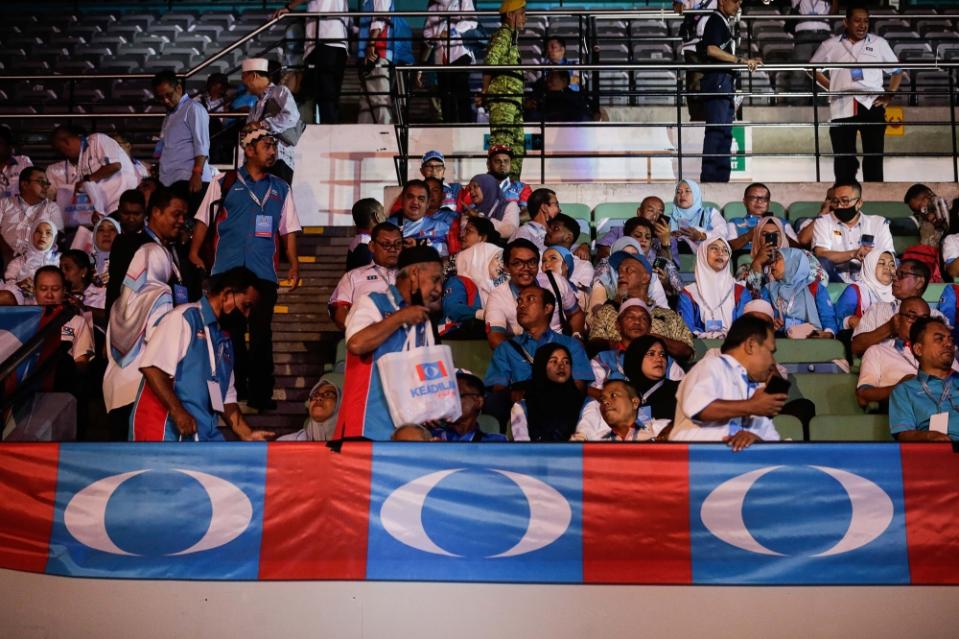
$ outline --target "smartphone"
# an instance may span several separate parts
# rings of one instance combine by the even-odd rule
[[[779,232],[769,232],[763,234],[764,242],[768,245],[775,246],[779,245]]]
[[[874,245],[874,235],[868,234],[863,234],[861,237],[861,246],[866,247],[872,248]]]
[[[411,305],[418,306],[425,306],[422,292],[418,289],[411,293]]]
[[[668,258],[658,257],[654,261],[653,266],[654,270],[661,270],[665,271],[669,262]]]
[[[667,215],[663,214],[661,214],[656,222],[668,225],[670,224],[670,219]]]
[[[791,386],[790,382],[782,377],[773,375],[767,383],[765,389],[768,394],[787,394]]]

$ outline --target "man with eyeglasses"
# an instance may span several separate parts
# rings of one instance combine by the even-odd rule
[[[390,286],[395,285],[398,258],[403,247],[403,239],[400,229],[392,223],[382,222],[373,228],[369,245],[373,258],[370,264],[353,269],[344,274],[331,294],[328,306],[331,318],[340,330],[346,330],[346,319],[350,310],[358,300],[374,292],[386,293]]]
[[[883,158],[885,127],[885,107],[890,103],[902,80],[902,70],[891,68],[827,68],[828,76],[820,71],[816,71],[816,81],[828,91],[847,95],[833,95],[830,99],[831,125],[829,131],[834,154],[834,169],[836,182],[844,182],[855,179],[860,164],[856,156],[857,131],[862,139],[864,157],[862,164],[864,182],[883,182]],[[825,40],[811,57],[811,63],[897,63],[898,59],[887,41],[878,35],[869,34],[869,10],[860,5],[852,4],[846,10],[843,33]],[[884,89],[884,75],[891,76],[888,90]]]
[[[499,433],[486,433],[480,429],[478,419],[484,405],[485,388],[483,382],[480,378],[468,371],[459,368],[456,374],[462,412],[461,417],[455,421],[432,426],[431,431],[434,441],[475,442],[507,442],[506,436]]]
[[[443,258],[459,251],[459,215],[452,209],[442,207],[430,213],[430,189],[426,181],[415,179],[408,181],[400,195],[401,207],[399,212],[389,217],[388,221],[401,229],[405,246],[422,245],[430,246],[436,249]]]
[[[889,252],[896,254],[887,218],[862,213],[863,204],[862,187],[858,182],[852,180],[834,185],[831,212],[816,219],[813,234],[813,250],[829,277],[829,281],[851,283],[859,280],[863,260],[870,251]]]
[[[485,314],[488,343],[493,350],[510,337],[522,334],[523,330],[517,319],[517,303],[520,290],[536,284],[552,292],[553,286],[547,274],[540,272],[540,254],[536,246],[528,240],[521,238],[508,243],[503,253],[503,261],[508,277],[497,283],[490,293]],[[558,303],[554,304],[550,324],[551,330],[572,335],[582,333],[585,323],[585,315],[580,308],[574,291],[564,277],[554,277],[555,287],[560,293]],[[563,316],[559,315],[562,306]]]
[[[62,214],[57,204],[46,198],[46,192],[50,184],[46,177],[43,169],[31,166],[21,170],[19,177],[19,185],[20,193],[11,197],[0,199],[0,259],[6,265],[15,254],[24,254],[31,245],[30,239],[34,226],[41,220],[46,220],[52,223],[59,231],[63,231],[64,225]]]
[[[517,229],[510,239],[522,238],[531,241],[541,253],[545,250],[547,232],[550,221],[561,213],[559,202],[554,191],[543,187],[532,192],[527,204],[530,220]]]
[[[268,171],[278,158],[275,136],[264,124],[255,122],[246,124],[240,131],[240,146],[244,155],[244,165],[236,171],[230,171],[212,182],[195,218],[196,225],[190,251],[190,262],[197,268],[216,275],[238,266],[245,266],[257,275],[256,287],[263,302],[249,318],[250,347],[248,355],[244,338],[247,326],[246,318],[234,316],[227,323],[237,355],[237,385],[242,396],[249,389],[249,406],[260,410],[276,408],[272,396],[274,384],[273,371],[272,318],[279,285],[277,273],[281,242],[285,247],[289,266],[287,285],[292,293],[299,285],[299,270],[296,237],[301,228],[289,183]]]
[[[230,338],[224,331],[223,318],[234,311],[248,317],[260,301],[256,287],[257,275],[243,267],[235,267],[215,277],[207,294],[198,302],[177,307],[164,316],[155,329],[139,363],[143,376],[131,416],[131,440],[137,441],[222,441],[225,437],[217,430],[220,416],[242,441],[261,441],[273,436],[272,432],[252,429],[241,414],[234,385],[234,355]]]
[[[769,209],[771,198],[771,192],[765,184],[759,183],[752,183],[744,189],[743,203],[746,209],[746,216],[731,218],[728,222],[728,234],[730,247],[734,251],[751,251],[751,241],[754,229],[761,219],[772,215]],[[798,247],[796,234],[789,222],[780,218],[791,247]]]

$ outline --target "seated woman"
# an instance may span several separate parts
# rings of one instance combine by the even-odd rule
[[[94,267],[89,255],[79,249],[71,249],[64,252],[60,261],[60,265],[66,279],[70,295],[77,299],[88,310],[93,311],[95,323],[100,324],[98,317],[103,316],[102,324],[105,330],[106,318],[103,312],[105,305],[106,287],[97,284],[94,272]]]
[[[94,269],[93,276],[100,286],[105,287],[109,279],[109,265],[110,253],[114,239],[122,232],[119,222],[110,217],[104,217],[95,225],[93,233],[93,250],[91,256],[94,262]]]
[[[780,219],[770,216],[762,219],[753,230],[750,246],[751,262],[739,266],[736,271],[735,279],[745,285],[752,293],[755,298],[759,298],[763,287],[769,282],[766,273],[766,269],[776,256],[779,249],[791,247],[788,232]],[[824,285],[828,283],[828,277],[817,258],[809,252],[810,268],[817,276]]]
[[[500,238],[489,219],[474,217],[467,221],[463,238],[463,249],[455,257],[455,273],[449,276],[444,285],[443,310],[445,320],[440,329],[440,334],[447,338],[454,337],[465,339],[485,339],[485,310],[489,294],[503,270],[502,259],[502,249],[498,244]]]
[[[779,250],[777,257],[769,267],[769,283],[763,288],[762,297],[771,304],[775,312],[774,323],[778,331],[793,339],[811,338],[834,338],[838,330],[836,322],[835,311],[826,288],[810,268],[807,252],[801,249],[785,248]]]
[[[895,300],[892,289],[896,268],[896,257],[890,252],[874,251],[869,252],[863,260],[863,266],[860,280],[847,286],[835,304],[837,323],[840,330],[856,328],[866,310],[873,304],[878,302],[889,303]]]
[[[596,268],[588,303],[589,310],[587,314],[588,318],[595,309],[618,296],[618,271],[610,265],[609,258],[603,258]],[[662,308],[671,308],[660,278],[651,278],[648,289],[648,296],[653,305]],[[635,239],[627,235],[615,241],[610,250],[610,256],[620,251],[624,251],[631,254],[643,255],[642,245]]]
[[[671,421],[675,415],[676,397],[679,381],[668,379],[669,360],[665,343],[661,338],[652,335],[648,335],[634,340],[626,352],[624,359],[624,371],[631,386],[635,388],[641,401],[640,412],[644,419],[659,419]]]
[[[714,208],[704,206],[699,185],[691,179],[684,179],[677,184],[674,200],[674,207],[670,217],[670,227],[673,235],[681,240],[680,247],[684,243],[694,252],[700,242],[706,239],[707,235],[714,234],[726,239],[728,234],[728,227],[720,212]]]
[[[94,358],[94,341],[92,325],[82,313],[78,313],[65,323],[61,329],[61,342],[70,343],[69,353],[80,370],[84,370],[85,366]],[[37,304],[41,306],[56,306],[66,303],[66,285],[62,271],[55,265],[46,265],[38,268],[34,275],[34,288]]]
[[[586,397],[577,387],[572,379],[572,358],[568,349],[559,343],[548,343],[539,348],[534,355],[533,372],[523,400],[513,405],[510,417],[511,432],[513,441],[532,441],[536,442],[559,441],[568,441],[576,428]]]
[[[693,334],[702,339],[716,339],[723,338],[731,325],[743,312],[743,308],[753,297],[744,286],[736,282],[729,268],[731,249],[727,241],[721,237],[711,236],[697,247],[697,258],[694,270],[695,282],[685,288],[679,298],[678,311]]]
[[[24,254],[15,256],[6,267],[4,281],[4,289],[10,292],[17,300],[18,304],[34,304],[34,277],[36,272],[44,266],[50,265],[55,266],[59,265],[60,256],[56,248],[55,240],[57,232],[53,224],[46,219],[42,219],[34,225],[31,235],[31,242]]]
[[[575,267],[575,263],[573,255],[569,250],[561,246],[553,246],[546,248],[542,255],[542,260],[541,269],[543,273],[551,272],[556,277],[561,277],[566,279],[571,289],[575,292],[580,308],[585,311],[588,300],[586,291],[576,286],[572,279]]]
[[[683,284],[679,274],[676,257],[672,252],[671,243],[657,242],[655,246],[653,242],[656,232],[653,223],[643,217],[635,217],[628,220],[624,226],[624,236],[634,237],[640,245],[642,252],[653,267],[655,273],[668,299],[675,300],[683,288]]]
[[[498,233],[503,237],[509,238],[519,226],[520,220],[519,205],[515,202],[507,202],[502,196],[499,183],[491,174],[480,174],[473,177],[466,187],[471,199],[471,205],[460,213],[465,217],[482,217],[490,220]]]
[[[302,429],[293,433],[279,437],[276,441],[328,441],[332,439],[342,397],[341,376],[330,374],[323,376],[312,388],[305,403],[308,413]]]

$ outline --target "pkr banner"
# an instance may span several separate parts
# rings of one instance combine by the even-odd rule
[[[722,445],[640,444],[482,445],[443,443],[346,443],[339,447],[286,442],[265,444],[0,444],[0,567],[65,576],[146,579],[246,580],[369,580],[603,584],[959,584],[959,457],[948,444],[765,444],[735,454]]]

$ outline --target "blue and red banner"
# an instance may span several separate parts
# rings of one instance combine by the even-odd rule
[[[146,579],[260,580],[359,580],[651,584],[958,584],[959,576],[959,457],[950,445],[840,444],[768,444],[733,453],[722,445],[498,445],[387,443],[347,443],[337,449],[310,443],[233,444],[0,444],[0,567],[68,576]]]

